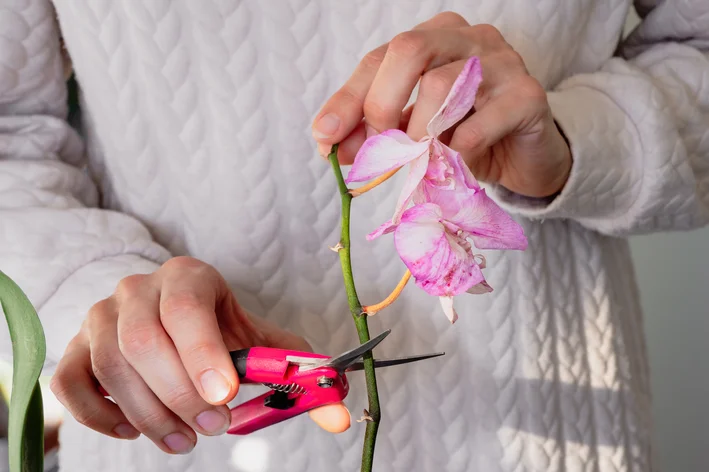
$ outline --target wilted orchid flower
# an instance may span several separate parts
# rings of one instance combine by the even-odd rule
[[[430,135],[417,142],[412,140],[401,130],[389,130],[368,139],[359,151],[346,182],[355,182],[371,180],[389,173],[408,163],[412,163],[392,218],[366,237],[370,240],[394,231],[396,249],[416,284],[429,294],[439,297],[443,310],[452,323],[457,319],[452,297],[465,293],[487,293],[493,291],[482,274],[486,258],[473,252],[473,246],[478,249],[527,249],[527,240],[521,227],[486,194],[458,153],[437,140],[440,134],[459,121],[471,110],[482,78],[479,59],[472,57],[465,65],[442,106],[428,124],[427,130]],[[408,280],[408,272],[392,294],[382,303],[365,308],[366,312],[373,313],[392,302]],[[414,206],[406,209],[413,199]]]
[[[520,225],[506,213],[478,186],[467,191],[441,190],[428,189],[427,195],[431,200],[416,205],[404,211],[399,224],[388,221],[367,238],[371,240],[383,234],[394,232],[396,250],[412,275],[417,285],[431,295],[439,297],[444,311],[451,322],[455,322],[457,315],[453,307],[452,297],[466,292],[480,294],[493,291],[481,272],[485,265],[484,256],[474,253],[470,240],[477,249],[527,249],[527,240]]]
[[[428,135],[417,142],[412,140],[405,132],[397,129],[388,130],[367,139],[356,155],[353,165],[346,179],[346,183],[367,181],[410,163],[410,169],[397,204],[392,220],[396,225],[422,180],[427,180],[430,184],[443,188],[453,189],[456,183],[452,178],[455,174],[454,164],[450,159],[456,153],[438,140],[438,136],[463,118],[472,108],[482,76],[480,62],[477,57],[471,57],[465,64],[441,107],[427,125]]]

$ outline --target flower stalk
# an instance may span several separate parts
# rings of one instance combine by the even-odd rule
[[[410,279],[412,274],[408,269],[390,295],[386,297],[383,301],[375,305],[363,306],[362,309],[367,315],[373,315],[387,307],[391,305],[401,294],[406,285]]]
[[[367,318],[367,314],[363,312],[355,287],[351,263],[350,240],[350,209],[353,196],[345,183],[337,156],[338,144],[334,144],[328,157],[336,177],[341,198],[342,211],[341,222],[341,238],[337,247],[340,259],[349,308],[354,320],[360,343],[364,343],[370,340]],[[371,351],[363,355],[364,371],[369,406],[367,410],[369,417],[367,422],[363,447],[361,472],[371,472],[372,468],[376,438],[381,416],[373,356]]]

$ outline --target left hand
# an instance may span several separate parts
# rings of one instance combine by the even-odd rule
[[[478,180],[499,184],[511,191],[530,197],[548,197],[560,191],[568,178],[572,162],[570,150],[553,119],[544,88],[537,80],[530,76],[521,57],[505,40],[497,29],[489,25],[470,25],[459,15],[447,11],[394,38],[365,56],[349,79],[327,102],[318,114],[313,124],[313,136],[318,141],[321,154],[327,155],[332,144],[340,142],[339,156],[342,164],[351,164],[357,151],[368,135],[395,128],[405,131],[415,141],[426,135],[426,125],[442,104],[468,57],[479,56],[482,65],[483,78],[472,113],[440,137],[443,142],[459,152]],[[421,80],[416,103],[404,110],[419,79]]]

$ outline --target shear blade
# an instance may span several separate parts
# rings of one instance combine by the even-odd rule
[[[415,362],[441,356],[445,354],[443,351],[439,353],[434,353],[391,359],[375,359],[374,364],[375,368],[387,367]],[[364,363],[360,361],[352,364],[345,370],[348,372],[364,370]]]
[[[298,369],[301,371],[307,371],[322,367],[329,367],[344,372],[354,363],[363,356],[366,352],[370,351],[375,347],[389,335],[392,330],[387,330],[361,345],[336,357],[325,359],[322,361],[308,365],[303,365]]]

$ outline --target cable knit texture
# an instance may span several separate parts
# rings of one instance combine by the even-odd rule
[[[327,247],[337,242],[340,206],[330,169],[316,154],[308,126],[322,102],[344,82],[364,53],[439,12],[453,9],[473,23],[494,23],[526,61],[529,71],[548,89],[554,116],[570,141],[575,163],[568,184],[554,201],[544,207],[498,188],[493,193],[525,226],[530,242],[527,252],[489,253],[486,275],[495,292],[456,299],[460,320],[451,328],[434,300],[411,284],[395,307],[372,318],[372,331],[394,330],[376,353],[387,357],[442,349],[443,359],[379,372],[384,415],[376,454],[377,471],[536,471],[643,472],[653,470],[648,372],[638,298],[625,235],[703,226],[709,218],[709,3],[703,0],[644,0],[637,5],[644,22],[617,48],[630,0],[393,0],[321,1],[175,0],[1,0],[0,5],[0,266],[29,293],[47,330],[49,373],[93,303],[110,294],[122,276],[151,272],[172,255],[190,254],[219,268],[245,307],[309,338],[320,353],[337,353],[356,344],[356,334],[347,312],[338,259]],[[175,457],[162,453],[145,438],[127,442],[100,436],[68,418],[62,430],[61,467],[67,472],[357,471],[364,424],[333,437],[302,417],[246,437],[201,438],[191,455]],[[368,243],[363,236],[391,215],[400,178],[356,200],[353,207],[355,273],[362,301],[370,304],[384,297],[404,270],[389,239]],[[83,93],[83,128],[80,135],[66,123],[66,96],[59,36],[63,36]],[[356,418],[366,405],[362,377],[353,373],[348,405]],[[10,359],[9,336],[3,327],[2,354]],[[243,399],[261,391],[245,389]]]

